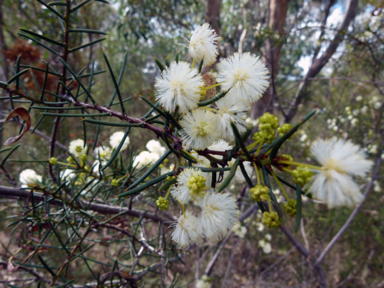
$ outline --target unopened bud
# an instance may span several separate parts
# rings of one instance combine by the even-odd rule
[[[119,186],[119,183],[117,179],[112,179],[111,184],[112,187],[116,187]]]
[[[73,164],[75,163],[74,159],[70,156],[68,157],[67,158],[67,162]]]
[[[84,154],[80,156],[81,161],[86,161],[88,158],[89,157],[85,154]]]

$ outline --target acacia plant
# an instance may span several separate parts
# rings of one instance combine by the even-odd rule
[[[103,54],[107,70],[97,70],[95,63],[76,72],[71,66],[68,59],[74,52],[81,51],[106,39],[102,38],[74,47],[70,45],[72,36],[80,33],[106,35],[101,31],[73,27],[71,19],[89,0],[76,4],[71,1],[46,3],[38,0],[57,20],[59,29],[57,38],[53,39],[29,29],[20,29],[19,35],[44,48],[58,60],[60,71],[46,62],[45,69],[22,64],[22,55],[13,63],[14,75],[6,82],[0,82],[0,88],[7,94],[0,99],[8,103],[12,110],[5,121],[15,121],[2,129],[9,129],[21,125],[20,133],[4,142],[11,147],[0,150],[2,161],[0,167],[12,186],[0,186],[0,197],[19,199],[19,211],[8,226],[18,232],[18,244],[27,251],[22,261],[3,263],[11,272],[26,271],[33,276],[29,283],[39,282],[39,287],[69,287],[109,285],[136,287],[152,280],[145,277],[148,273],[160,273],[163,286],[168,269],[173,269],[193,252],[191,248],[209,243],[226,242],[236,224],[254,216],[257,210],[262,211],[262,223],[269,228],[279,228],[296,247],[316,268],[320,285],[325,288],[326,276],[320,262],[332,246],[328,247],[318,260],[312,258],[285,226],[287,217],[296,217],[295,231],[299,228],[302,211],[302,195],[324,202],[331,208],[357,205],[364,199],[355,177],[365,177],[374,165],[359,148],[350,141],[334,138],[317,140],[309,150],[317,164],[300,163],[281,151],[282,145],[295,145],[291,139],[295,132],[315,115],[318,110],[308,111],[308,115],[296,124],[280,124],[278,117],[267,112],[259,118],[257,127],[249,126],[245,120],[252,105],[258,101],[269,85],[269,71],[257,56],[246,52],[236,53],[220,62],[215,73],[202,73],[202,68],[215,62],[218,54],[217,43],[219,38],[208,23],[195,28],[186,46],[193,63],[183,61],[175,50],[174,59],[155,60],[160,72],[155,84],[156,104],[141,96],[148,105],[148,112],[139,119],[126,114],[126,105],[130,105],[130,98],[124,99],[119,89],[126,65],[126,57],[121,66],[119,77],[112,69],[107,55]],[[13,144],[32,133],[46,118],[53,119],[49,153],[45,159],[36,159],[41,165],[39,172],[28,168],[19,174],[19,184],[7,169],[8,158],[21,146]],[[56,149],[62,121],[68,117],[76,119],[76,123],[84,127],[83,136],[70,142],[65,156],[58,154]],[[129,135],[133,129],[151,132],[154,139],[146,144],[147,151],[137,154],[131,149]],[[98,78],[114,87],[114,92],[104,98],[102,104],[94,99],[92,88]],[[44,72],[45,78],[42,86],[36,82],[37,89],[29,92],[22,82],[23,76],[30,71]],[[99,142],[99,133],[109,127],[121,127],[122,131],[113,133],[108,144]],[[107,246],[110,250],[121,249],[122,253],[107,253],[109,259],[100,260],[92,251],[100,251],[100,246]],[[284,205],[279,204],[272,190],[272,181],[284,192]],[[85,277],[80,281],[75,278],[74,263],[84,264]],[[200,281],[207,282],[216,260],[214,255]],[[248,189],[241,191],[227,189],[234,183],[247,183]],[[239,198],[253,202],[246,211],[239,209]],[[55,76],[57,84],[55,91],[47,90],[47,80]],[[95,135],[89,133],[87,127],[97,126]],[[175,276],[171,285],[184,281]],[[88,144],[92,135],[93,145]]]

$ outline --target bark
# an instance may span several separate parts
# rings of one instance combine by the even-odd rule
[[[273,100],[273,95],[275,94],[274,81],[276,77],[278,70],[279,62],[281,54],[282,44],[285,41],[280,41],[277,43],[272,39],[268,39],[265,44],[263,61],[266,65],[270,72],[271,80],[271,84],[265,92],[262,97],[258,102],[253,105],[251,115],[252,119],[256,119],[266,112],[269,108]],[[270,0],[270,12],[269,21],[268,25],[270,30],[279,34],[281,40],[284,36],[284,26],[285,26],[289,0]]]
[[[220,18],[221,0],[206,0],[206,20],[212,27],[216,32],[218,36],[219,35],[221,34],[220,23],[219,25]]]
[[[4,0],[0,0],[0,53],[2,56],[2,68],[3,74],[0,79],[2,81],[6,81],[10,76],[9,65],[4,53],[1,52],[7,50],[7,49],[5,42],[5,39],[3,31],[4,22],[3,13],[3,8]],[[0,101],[0,120],[5,118],[6,117],[4,111],[5,113],[6,107],[4,101]],[[2,147],[3,143],[3,132],[1,129],[3,126],[3,122],[0,122],[0,148]]]

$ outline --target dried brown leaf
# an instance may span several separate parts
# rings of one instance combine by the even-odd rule
[[[21,107],[17,107],[12,111],[10,113],[5,120],[4,123],[9,121],[11,119],[18,116],[22,118],[25,122],[25,124],[21,124],[24,126],[22,133],[16,136],[8,138],[4,143],[4,145],[8,145],[16,142],[21,139],[26,132],[30,130],[31,124],[31,119],[29,113],[25,108]]]

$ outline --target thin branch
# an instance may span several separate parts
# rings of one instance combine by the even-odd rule
[[[175,143],[174,148],[177,150],[181,148],[181,140],[168,131],[163,131],[163,129],[150,124],[139,118],[136,118],[125,115],[123,115],[119,112],[113,110],[108,107],[102,106],[89,104],[84,102],[77,102],[72,99],[71,103],[76,107],[82,107],[86,109],[96,110],[102,113],[109,113],[110,116],[118,118],[118,119],[127,121],[133,124],[142,124],[137,127],[148,129],[152,131],[159,137],[163,137],[164,132],[167,137]],[[46,106],[53,107],[58,107],[58,104],[50,104],[47,102],[34,98],[0,83],[0,88],[13,93],[13,95],[17,95],[38,104],[42,104]],[[70,100],[70,98],[67,99]]]
[[[344,17],[338,28],[335,36],[328,46],[325,52],[318,58],[314,61],[308,71],[298,89],[293,100],[290,105],[289,109],[285,118],[285,122],[290,122],[296,114],[299,105],[306,95],[303,92],[309,83],[308,79],[316,76],[327,63],[334,53],[342,40],[347,29],[352,21],[355,17],[357,11],[358,5],[359,0],[348,0],[346,11]]]
[[[11,184],[15,187],[17,187],[17,184],[15,180],[9,173],[4,166],[0,164],[0,168],[3,172],[4,174],[8,179]]]
[[[90,206],[88,201],[82,201],[83,206],[86,207],[89,205],[88,210],[95,211],[102,214],[117,214],[122,212],[126,212],[120,215],[126,215],[139,218],[144,217],[144,218],[153,220],[157,222],[164,222],[176,221],[176,219],[166,219],[154,213],[132,209],[131,210],[125,207],[116,206],[112,206],[104,204],[91,203]],[[13,199],[16,197],[18,197],[27,199],[31,195],[29,190],[25,190],[3,186],[0,186],[0,194],[1,198],[6,198]],[[44,193],[34,192],[34,197],[38,202],[44,198]],[[61,206],[64,204],[60,201],[55,199],[49,202],[49,203],[54,205]]]
[[[34,276],[37,281],[41,281],[47,283],[51,282],[50,281],[50,280],[44,278],[37,273],[31,269],[23,266],[20,266],[16,264],[12,264],[12,265],[17,268],[13,271],[20,270],[21,270],[25,271]],[[8,267],[8,262],[2,262],[1,260],[0,265],[0,266],[4,266],[2,267],[6,268]]]
[[[315,259],[303,246],[291,233],[284,225],[280,225],[280,229],[294,245],[299,252],[312,264],[313,264],[318,276],[318,278],[319,284],[321,288],[326,288],[327,286],[327,276],[325,272],[320,265],[315,265]]]
[[[51,138],[39,130],[37,129],[35,129],[34,134],[36,134],[40,136],[48,141],[51,141]],[[68,151],[68,147],[67,147],[61,143],[56,140],[55,139],[54,145],[55,145],[60,148],[66,151]],[[35,128],[31,127],[30,130],[32,130]]]
[[[226,244],[232,235],[233,233],[232,231],[221,243],[219,247],[216,252],[207,266],[206,271],[205,269],[205,273],[208,277],[210,275],[215,264],[221,252]]]
[[[133,238],[133,240],[139,243],[144,247],[154,253],[157,253],[156,249],[151,246],[145,241],[141,241],[136,237],[127,231],[126,230],[114,225],[110,224],[97,223],[93,225],[96,227],[103,227],[113,229],[122,233],[128,236],[129,237]],[[140,257],[139,254],[141,254],[139,250],[139,252],[137,256]]]

